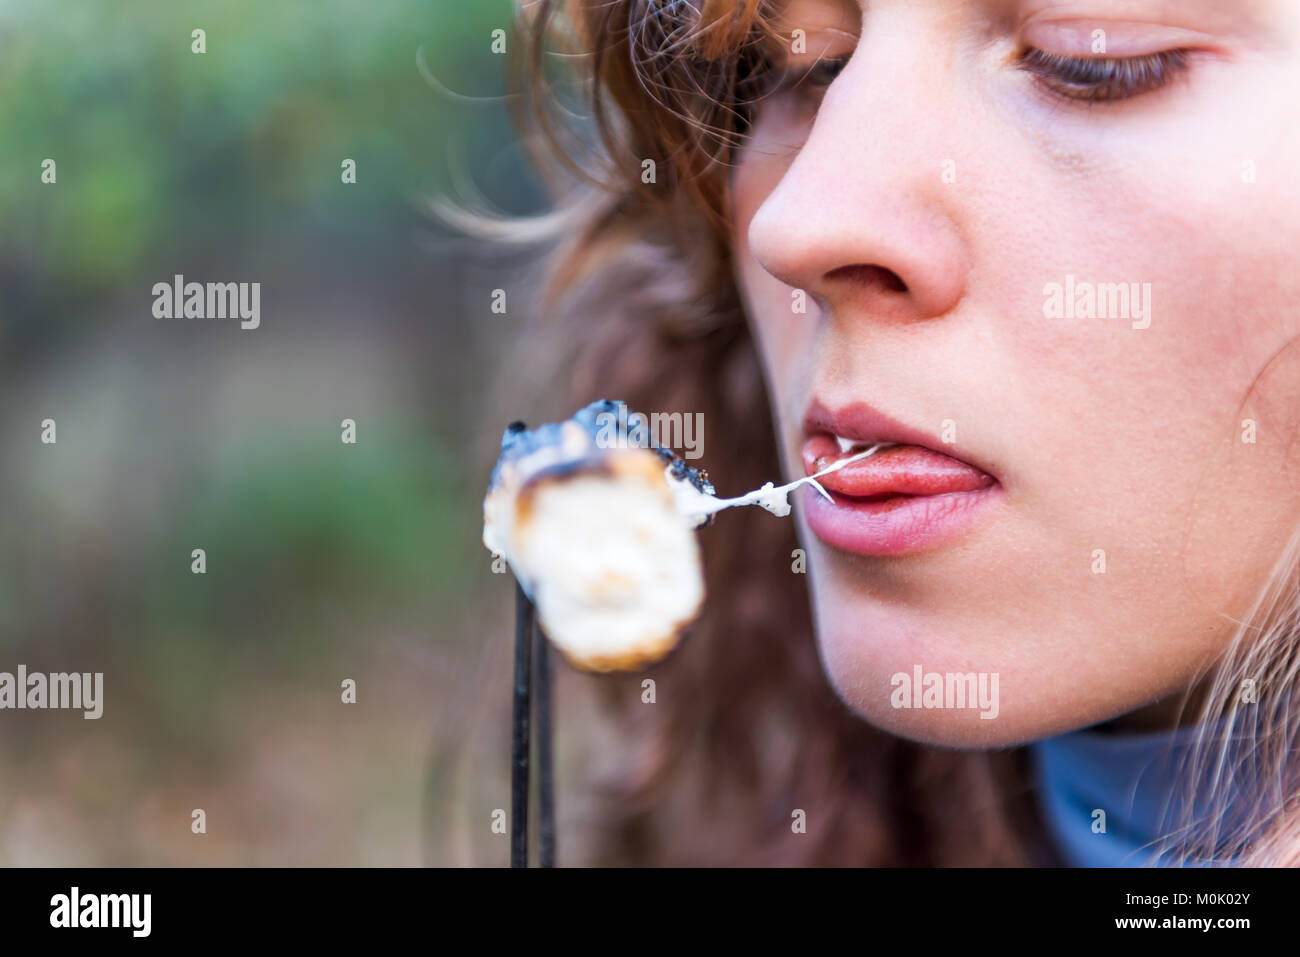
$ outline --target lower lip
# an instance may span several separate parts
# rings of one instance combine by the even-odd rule
[[[815,489],[805,486],[803,504],[805,520],[813,533],[826,544],[846,551],[869,556],[896,555],[931,547],[951,538],[969,526],[981,513],[992,505],[1000,493],[1000,486],[993,486],[971,491],[959,491],[930,495],[902,496],[876,501],[866,501],[831,493],[834,501],[828,501]]]

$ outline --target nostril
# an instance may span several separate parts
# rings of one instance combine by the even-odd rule
[[[855,264],[836,268],[826,275],[829,279],[843,279],[858,284],[877,287],[884,290],[894,292],[908,292],[908,287],[898,274],[884,267],[866,264]]]

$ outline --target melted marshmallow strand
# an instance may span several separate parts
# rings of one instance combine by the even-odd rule
[[[703,492],[688,482],[676,479],[668,469],[665,474],[673,495],[678,512],[692,528],[702,526],[713,514],[736,506],[757,505],[779,517],[789,516],[791,509],[788,496],[802,484],[811,484],[823,497],[832,498],[816,479],[867,457],[884,448],[889,447],[893,443],[878,443],[859,453],[840,459],[815,474],[781,486],[768,482],[758,489],[736,498],[721,499]]]

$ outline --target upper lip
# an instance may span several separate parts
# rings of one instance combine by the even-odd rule
[[[825,434],[841,437],[865,444],[884,442],[923,447],[966,463],[992,475],[988,469],[979,463],[967,460],[965,450],[958,455],[953,445],[943,442],[935,435],[902,423],[864,402],[854,402],[832,410],[815,397],[804,415],[803,429],[806,436]]]

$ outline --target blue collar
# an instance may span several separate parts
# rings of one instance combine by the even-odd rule
[[[1103,733],[1091,727],[1030,744],[1034,773],[1047,826],[1066,865],[1076,867],[1130,867],[1158,864],[1156,843],[1179,824],[1183,809],[1178,793],[1177,771],[1193,744],[1201,727],[1193,725],[1170,731],[1147,733]]]

